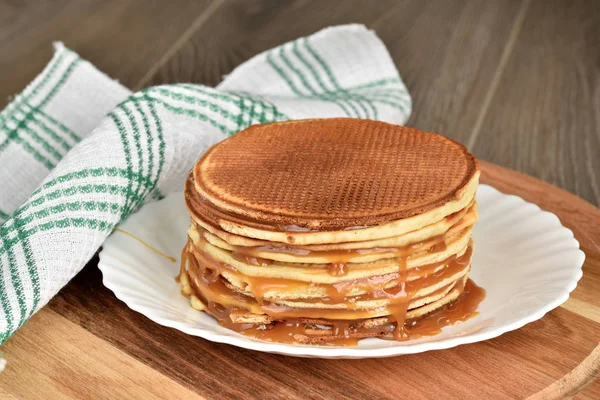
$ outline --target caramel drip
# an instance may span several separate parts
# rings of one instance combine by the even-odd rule
[[[485,291],[469,279],[460,298],[449,305],[431,314],[419,319],[407,322],[399,331],[397,321],[373,327],[357,326],[360,321],[360,315],[355,315],[352,320],[348,319],[338,320],[316,319],[304,310],[300,311],[302,315],[294,317],[287,317],[283,320],[276,319],[275,323],[267,325],[243,324],[233,323],[230,316],[245,310],[232,306],[225,306],[201,294],[199,296],[207,306],[207,311],[218,320],[221,325],[251,337],[268,341],[287,343],[296,343],[305,341],[309,338],[316,338],[317,343],[328,345],[348,346],[357,344],[360,337],[373,336],[398,340],[411,340],[426,336],[438,335],[444,327],[465,321],[477,315],[476,309],[485,296]],[[214,290],[213,282],[210,290]]]
[[[375,310],[391,316],[402,329],[404,320],[409,304],[417,292],[422,288],[439,283],[468,266],[471,253],[469,248],[460,258],[452,257],[446,261],[448,265],[438,272],[423,277],[410,282],[406,282],[407,277],[406,266],[401,267],[403,272],[399,273],[397,278],[398,282],[397,286],[390,289],[385,288],[381,281],[376,281],[376,286],[371,288],[367,294],[351,297],[342,296],[324,301],[342,303],[346,305],[345,309],[297,308],[270,302],[263,299],[265,291],[274,287],[290,290],[307,284],[284,279],[247,278],[251,283],[249,288],[253,294],[254,298],[248,297],[229,288],[220,277],[221,272],[228,267],[211,259],[209,255],[196,253],[188,259],[188,272],[198,290],[210,301],[221,303],[235,304],[256,314],[265,314],[277,319],[306,317],[307,318],[348,319],[371,318],[374,310],[357,310],[351,305],[359,300],[368,300],[382,298],[389,298],[389,304],[383,309]],[[423,269],[430,272],[433,268],[433,264]],[[338,286],[335,291],[340,294]],[[352,287],[348,286],[346,291]]]
[[[217,271],[209,268],[203,268],[194,257],[188,257],[187,272],[190,278],[190,283],[195,293],[199,298],[226,306],[241,304],[248,307],[249,311],[260,313],[260,308],[256,307],[255,301],[230,289],[224,284]]]
[[[242,275],[233,267],[225,263],[217,261],[209,255],[205,253],[193,250],[193,256],[198,262],[199,269],[212,271],[219,277],[225,270],[247,284],[245,289],[251,292],[258,303],[262,303],[265,293],[271,290],[276,289],[292,290],[297,289],[301,290],[306,287],[307,283],[288,279],[276,278],[253,277]]]
[[[334,320],[312,321],[306,318],[291,318],[276,323],[272,326],[258,326],[243,324],[226,324],[224,325],[247,336],[267,341],[287,343],[295,343],[302,342],[303,338],[317,338],[317,343],[326,345],[349,346],[356,345],[360,337],[371,336],[378,336],[386,339],[403,340],[413,340],[428,336],[438,335],[444,327],[464,322],[478,315],[476,310],[485,296],[485,291],[469,279],[464,287],[462,295],[458,299],[439,310],[424,317],[407,322],[398,334],[397,323],[386,323],[375,327],[357,326],[360,322],[349,320]],[[318,342],[318,338],[324,338],[323,343]]]
[[[345,276],[348,272],[348,263],[358,256],[373,254],[380,254],[384,258],[395,258],[400,259],[400,263],[404,262],[409,256],[422,251],[433,253],[441,252],[447,249],[445,234],[441,234],[423,242],[415,243],[400,247],[379,247],[363,249],[318,251],[312,250],[283,243],[271,243],[261,246],[236,246],[230,244],[232,257],[236,260],[251,265],[264,267],[274,264],[273,260],[267,258],[269,253],[289,254],[301,259],[309,257],[325,259],[330,266],[328,271],[331,276]],[[472,207],[474,200],[465,208],[445,217],[452,225],[452,227],[457,227],[464,216]],[[205,241],[204,236],[207,230],[196,224],[196,228],[200,235],[201,240]]]
[[[271,326],[252,327],[249,329],[240,330],[235,328],[233,329],[246,335],[264,341],[295,344],[301,342],[303,337],[308,337],[323,334],[323,328],[313,324],[307,323],[302,319],[288,319]],[[322,345],[337,346],[354,346],[358,345],[359,337],[349,337],[354,334],[359,333],[366,335],[373,333],[377,334],[389,332],[390,328],[383,327],[375,329],[373,328],[364,328],[356,329],[352,327],[352,321],[337,321],[327,326],[326,334],[335,338],[323,342]],[[339,338],[334,336],[339,334]]]
[[[288,343],[296,343],[299,341],[295,338],[299,335],[306,335],[306,325],[300,319],[290,319],[276,324],[273,326],[268,328],[264,327],[250,329],[243,332],[244,335],[252,337],[261,340],[273,342]]]
[[[410,282],[405,280],[403,284],[400,284],[400,291],[395,288],[391,291],[384,290],[379,292],[373,292],[374,296],[382,295],[386,297],[390,298],[394,301],[388,308],[390,314],[396,322],[396,328],[394,331],[394,338],[401,341],[408,340],[412,337],[405,324],[405,319],[409,304],[415,294],[421,289],[433,285],[442,281],[445,277],[449,277],[461,271],[469,265],[472,252],[472,247],[470,244],[465,253],[459,257],[453,256],[449,262],[447,267],[426,277]]]
[[[259,257],[260,252],[276,250],[273,252],[285,253],[300,257],[311,257],[316,256],[327,259],[329,266],[328,273],[332,276],[345,276],[348,272],[348,262],[358,255],[382,253],[392,258],[397,258],[399,263],[405,265],[408,257],[421,251],[437,252],[446,250],[447,246],[444,235],[439,235],[425,242],[417,243],[399,248],[379,248],[337,251],[316,251],[294,248],[286,245],[253,247],[233,246],[232,257],[237,261],[251,265],[265,267],[272,265],[275,261]],[[205,241],[202,231],[200,237],[200,241]],[[204,228],[198,228],[200,232]]]
[[[476,310],[481,302],[485,297],[485,290],[477,285],[469,278],[465,285],[461,298],[445,307],[417,321],[406,328],[408,332],[408,339],[417,339],[424,336],[433,336],[439,334],[444,327],[467,321],[479,314]]]
[[[373,312],[382,311],[382,315],[388,315],[392,320],[397,322],[398,314],[394,316],[393,312],[400,313],[403,309],[405,314],[398,315],[404,320],[410,301],[407,302],[403,297],[401,301],[397,301],[388,306],[376,310],[344,309],[305,308],[299,308],[275,303],[265,302],[260,306],[264,313],[276,319],[303,318],[322,319],[339,321],[342,320],[353,320],[373,317]],[[433,292],[431,295],[442,294],[453,285],[453,283]]]
[[[369,300],[381,298],[389,298],[398,300],[404,297],[409,297],[408,302],[420,290],[426,287],[434,285],[450,277],[464,269],[469,263],[471,252],[470,246],[461,257],[452,256],[442,261],[425,265],[407,270],[405,259],[400,259],[399,272],[354,280],[344,281],[329,285],[321,285],[327,289],[328,297],[322,300],[327,303],[353,302],[359,300]],[[348,293],[352,288],[357,286],[365,289],[370,293],[347,299]],[[388,288],[389,284],[395,284],[395,286]]]
[[[393,336],[398,340],[405,339],[405,320],[409,304],[416,291],[414,290],[408,290],[407,283],[407,266],[406,259],[402,259],[398,276],[398,284],[399,290],[394,293],[386,291],[384,287],[374,293],[377,295],[382,295],[393,301],[387,308],[387,310],[391,318],[396,322],[396,326],[393,332]]]
[[[181,283],[181,278],[183,274],[186,274],[187,259],[190,254],[190,250],[189,249],[192,242],[191,241],[188,236],[188,239],[186,243],[181,252],[180,259],[180,268],[179,273],[176,277],[175,279],[177,283]]]
[[[435,244],[429,248],[428,252],[430,253],[434,253],[446,251],[447,249],[447,243],[444,239],[444,241],[441,241]]]
[[[332,276],[343,276],[347,274],[348,272],[347,265],[344,263],[332,263],[329,268],[328,273]]]
[[[350,309],[354,309],[359,308],[354,305],[360,301],[366,301],[379,299],[388,297],[388,295],[381,295],[378,293],[374,293],[369,292],[360,295],[352,296],[348,296],[339,300],[335,301],[328,297],[324,297],[303,299],[299,300],[303,303],[315,304],[319,303],[324,304],[335,304],[344,303]],[[433,296],[443,292],[455,282],[449,284],[424,296],[414,296],[411,300],[417,300],[423,297],[428,296]],[[391,291],[389,289],[384,292]],[[444,279],[439,279],[440,281]]]
[[[173,263],[175,263],[176,259],[163,253],[136,236],[131,233],[119,228],[115,228],[114,231],[117,232],[124,234],[128,236],[137,241],[145,247],[156,254],[164,258]]]
[[[358,301],[365,301],[384,298],[390,299],[395,303],[401,303],[404,297],[409,303],[415,294],[423,288],[437,284],[463,270],[469,263],[471,251],[469,248],[461,257],[452,256],[442,261],[421,266],[407,271],[405,261],[400,264],[401,272],[375,276],[359,279],[344,281],[332,284],[318,284],[282,278],[253,277],[242,275],[231,266],[216,260],[209,255],[194,249],[192,254],[198,261],[202,269],[208,269],[220,276],[225,270],[247,284],[246,290],[250,291],[258,303],[262,303],[265,294],[271,290],[276,289],[288,292],[295,291],[305,291],[312,287],[323,287],[328,296],[314,300],[304,299],[303,302],[321,302],[327,304],[345,303],[350,307]],[[366,290],[367,294],[355,296],[349,296],[349,291],[356,286]],[[395,287],[388,288],[394,283]]]
[[[269,253],[287,253],[299,257],[317,257],[327,260],[322,269],[314,268],[322,273],[324,268],[331,276],[342,277],[348,273],[348,263],[355,257],[366,254],[385,254],[394,258],[399,267],[397,272],[328,284],[300,281],[289,279],[243,275],[232,266],[217,260],[202,250],[206,239],[199,226],[200,240],[196,247],[190,239],[182,251],[180,271],[177,280],[186,274],[187,292],[196,296],[205,307],[205,311],[216,318],[221,325],[257,339],[288,343],[318,343],[336,345],[355,345],[360,337],[375,336],[405,340],[438,334],[443,327],[475,317],[477,307],[485,295],[485,291],[470,281],[458,277],[469,268],[472,251],[471,242],[462,256],[454,255],[442,261],[408,269],[407,258],[413,254],[422,251],[437,253],[448,249],[444,234],[422,242],[396,248],[380,248],[327,251],[315,251],[279,243],[253,247],[233,246],[232,257],[239,262],[267,269],[275,262],[263,257]],[[463,293],[459,299],[446,307],[418,320],[406,321],[411,302],[427,297],[438,298],[456,289]],[[315,288],[326,293],[325,297],[286,300],[286,305],[264,296],[273,290],[282,294],[308,292]],[[370,301],[386,299],[385,305],[376,309],[360,309],[360,302]],[[341,308],[326,308],[294,307],[294,303],[306,303],[344,306]],[[463,210],[445,217],[453,222],[462,218]],[[351,294],[357,286],[364,294]],[[437,289],[426,292],[418,293],[429,287]],[[237,323],[232,321],[254,322],[259,323]]]

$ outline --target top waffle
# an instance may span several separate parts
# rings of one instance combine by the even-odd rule
[[[372,226],[421,214],[461,198],[466,190],[478,175],[478,163],[464,146],[440,135],[375,121],[356,119],[338,118],[294,121],[253,126],[214,146],[198,161],[193,171],[195,191],[214,208],[237,218],[255,220],[287,231],[292,224],[294,229],[323,230],[342,230],[346,228]]]

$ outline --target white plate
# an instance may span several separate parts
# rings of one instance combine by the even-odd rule
[[[373,338],[360,341],[358,347],[317,346],[295,345],[266,342],[246,337],[222,327],[211,317],[190,307],[189,300],[180,295],[180,288],[173,278],[178,274],[180,252],[185,243],[189,220],[182,193],[175,193],[160,201],[146,205],[138,212],[130,217],[120,228],[138,237],[160,251],[177,259],[177,264],[157,255],[135,240],[119,232],[113,233],[104,244],[99,263],[105,285],[131,308],[159,324],[210,340],[254,350],[303,357],[342,358],[386,357],[446,348],[493,338],[538,319],[567,300],[582,275],[581,268],[585,257],[571,231],[563,226],[556,216],[516,196],[506,195],[487,185],[480,185],[477,194],[480,216],[473,233],[475,246],[470,277],[488,293],[479,307],[480,314],[464,323],[444,328],[442,333],[436,336],[408,342],[397,342]]]

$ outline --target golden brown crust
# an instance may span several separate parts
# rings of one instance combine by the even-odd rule
[[[193,171],[195,189],[206,202],[196,201],[195,205],[205,218],[217,224],[220,219],[260,229],[285,231],[292,225],[313,230],[337,230],[359,226],[371,226],[420,214],[460,198],[468,185],[479,170],[478,162],[462,145],[440,135],[376,121],[343,118],[294,121],[253,126],[214,146],[198,161]]]

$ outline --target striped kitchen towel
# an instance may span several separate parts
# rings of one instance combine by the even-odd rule
[[[181,190],[187,173],[199,156],[211,145],[253,124],[292,119],[342,116],[375,119],[401,124],[406,122],[411,110],[411,100],[385,47],[374,33],[359,25],[347,25],[327,29],[260,54],[237,68],[216,88],[192,84],[177,84],[152,87],[134,94],[58,43],[54,57],[46,68],[0,115],[0,344],[4,343],[30,316],[46,304],[91,258],[114,228],[146,202],[160,199],[169,192]]]

